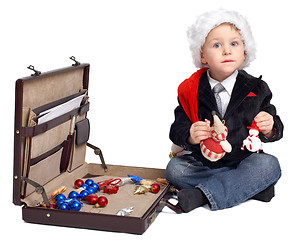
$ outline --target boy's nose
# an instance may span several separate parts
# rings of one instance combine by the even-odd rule
[[[230,55],[231,54],[231,50],[230,47],[226,46],[225,46],[223,50],[223,55]]]

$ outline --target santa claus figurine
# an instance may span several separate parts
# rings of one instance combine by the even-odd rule
[[[262,150],[262,143],[259,137],[259,134],[260,130],[257,125],[255,121],[253,121],[251,125],[251,127],[246,127],[251,130],[249,130],[249,135],[243,142],[243,144],[241,148],[243,151],[245,148],[245,147],[250,151],[259,153],[260,150]]]

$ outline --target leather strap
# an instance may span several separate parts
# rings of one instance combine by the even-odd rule
[[[41,124],[31,127],[22,127],[20,132],[21,136],[26,137],[33,137],[37,135],[41,134],[65,122],[73,118],[73,116],[77,115],[81,115],[85,113],[89,110],[89,101],[88,103],[67,113],[53,119],[45,123]]]

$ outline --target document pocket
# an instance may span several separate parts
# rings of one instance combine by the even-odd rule
[[[30,165],[28,175],[29,179],[39,183],[39,184],[43,185],[50,181],[56,177],[60,174],[60,165],[63,152],[63,144],[60,145],[41,155],[37,157],[30,160]],[[32,193],[36,189],[32,186],[27,184],[26,192],[25,196],[27,196]]]

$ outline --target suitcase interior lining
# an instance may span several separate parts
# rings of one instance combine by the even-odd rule
[[[40,77],[38,77],[42,79],[35,78],[24,83],[23,90],[23,107],[27,107],[33,109],[37,108],[43,105],[56,101],[60,99],[74,94],[78,92],[83,89],[83,68],[79,68],[72,71],[69,71],[53,75],[49,75],[41,78],[41,74]]]
[[[83,89],[83,80],[84,68],[78,68],[56,74],[41,76],[24,82],[23,87],[22,121],[22,127],[34,127],[38,124],[33,120],[36,115],[33,110],[49,104],[58,103],[56,102],[62,103],[61,99],[69,98],[79,93],[87,90]],[[22,156],[21,162],[22,176],[25,176],[41,184],[45,184],[55,178],[60,174],[60,165],[62,149],[57,154],[53,154],[40,162],[32,166],[30,161],[50,151],[65,142],[69,134],[71,120],[68,120],[41,134],[31,137],[22,138],[21,148]],[[68,172],[84,164],[85,158],[86,146],[75,146],[73,143],[71,156],[69,161]],[[22,181],[21,190],[21,196],[27,196],[33,192],[33,188]],[[76,117],[76,122],[80,121],[86,117],[86,113]]]
[[[68,189],[63,193],[67,196],[71,190],[75,190],[73,185],[75,180],[79,178],[85,179],[90,178],[97,182],[114,178],[123,177],[127,177],[128,174],[137,175],[145,179],[154,180],[158,177],[164,177],[164,170],[160,169],[141,168],[135,167],[122,166],[108,165],[108,172],[105,172],[100,164],[85,164],[71,172],[66,172],[60,175],[51,181],[44,185],[48,198],[50,198],[52,192],[64,185]],[[166,185],[160,184],[161,188],[160,192],[156,194],[149,192],[142,194],[133,194],[136,186],[132,181],[119,188],[119,191],[115,194],[106,194],[100,191],[96,194],[99,196],[107,196],[109,203],[105,208],[96,208],[89,204],[84,202],[80,212],[86,212],[91,213],[116,215],[117,212],[123,208],[134,207],[133,212],[128,216],[141,218],[151,207],[165,189]],[[27,206],[33,207],[37,205],[38,203],[43,201],[42,196],[34,192],[23,200]]]

